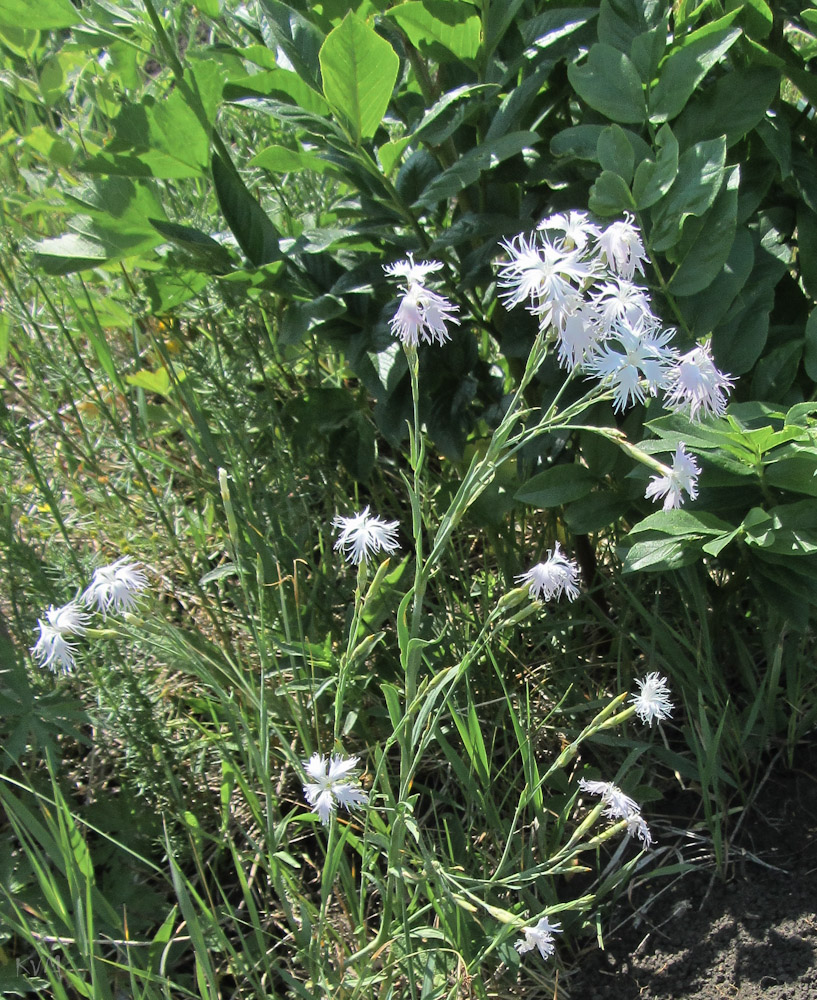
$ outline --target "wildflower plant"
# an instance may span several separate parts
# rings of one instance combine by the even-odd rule
[[[41,401],[29,426],[3,407],[3,427],[56,524],[83,597],[43,613],[32,653],[36,663],[83,678],[81,650],[101,633],[122,635],[131,678],[151,662],[181,681],[166,688],[191,760],[209,769],[202,804],[174,798],[181,839],[166,830],[156,857],[140,859],[144,881],[164,886],[172,905],[132,949],[131,905],[105,906],[74,928],[61,922],[100,900],[84,831],[56,778],[40,824],[0,785],[17,838],[36,859],[68,844],[58,879],[37,861],[41,900],[24,910],[8,897],[2,914],[57,988],[108,976],[112,946],[146,1000],[175,989],[168,966],[179,953],[179,980],[215,997],[227,981],[248,998],[274,987],[356,997],[408,990],[440,998],[484,976],[525,976],[558,965],[561,935],[576,935],[654,845],[636,767],[592,778],[593,739],[651,734],[674,716],[668,681],[658,669],[617,694],[608,674],[558,675],[555,649],[600,586],[586,538],[600,538],[611,572],[679,568],[703,575],[739,548],[787,622],[796,611],[781,577],[812,607],[815,547],[805,505],[813,499],[812,331],[801,337],[815,289],[812,200],[791,209],[813,145],[810,120],[788,100],[782,76],[803,82],[809,50],[765,54],[764,19],[687,5],[583,2],[558,9],[537,0],[507,19],[496,5],[451,5],[454,24],[439,21],[433,4],[364,5],[355,11],[302,3],[253,5],[239,16],[217,4],[165,6],[146,0],[112,29],[106,14],[50,4],[25,56],[5,53],[11,115],[7,147],[27,158],[14,177],[40,206],[57,202],[35,247],[36,309],[17,294],[17,325],[59,372],[54,340],[64,343],[78,389],[65,380],[69,434]],[[188,594],[175,622],[158,610],[135,618],[147,577],[124,559],[79,582],[76,525],[99,522],[105,499],[68,519],[28,437],[43,419],[76,470],[91,471],[127,511],[147,511]],[[707,704],[689,727],[702,775],[720,774],[721,718],[708,727]],[[45,84],[66,40],[91,54],[71,93],[52,94]],[[620,867],[578,896],[560,876],[591,871],[608,845]],[[771,37],[810,37],[809,19],[795,13]],[[151,761],[171,785],[176,777],[158,740]],[[656,615],[657,668],[674,655]],[[153,486],[170,469],[184,501]],[[122,464],[110,477],[101,431]],[[711,490],[741,493],[710,511]],[[127,294],[108,298],[120,272]],[[46,101],[33,120],[30,93]],[[29,217],[14,238],[32,239]]]

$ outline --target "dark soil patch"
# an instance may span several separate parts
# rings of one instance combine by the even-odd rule
[[[702,871],[686,875],[671,885],[647,882],[613,912],[609,926],[622,925],[605,943],[605,951],[595,950],[580,958],[576,971],[563,980],[572,1000],[779,1000],[817,1000],[817,743],[798,748],[791,771],[779,765],[770,774],[750,814],[745,818],[732,851],[728,880],[724,881]]]

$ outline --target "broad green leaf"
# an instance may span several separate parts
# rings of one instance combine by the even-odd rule
[[[779,93],[781,73],[773,68],[764,66],[751,66],[746,68],[735,68],[719,77],[711,86],[697,90],[674,124],[674,131],[680,145],[686,147],[697,141],[716,138],[725,134],[727,147],[731,146],[761,122]],[[773,128],[769,121],[768,128]]]
[[[736,230],[740,169],[736,166],[732,170],[712,206],[701,219],[689,218],[685,224],[682,239],[673,257],[673,262],[678,265],[668,284],[669,291],[676,296],[687,296],[702,291],[714,281],[727,261],[734,241]],[[688,237],[687,231],[688,227],[694,227]]]
[[[34,263],[47,273],[53,275],[62,275],[98,266],[142,252],[160,242],[159,238],[152,239],[141,236],[133,237],[119,237],[114,228],[97,232],[72,232],[56,238],[43,240],[34,246]]]
[[[298,76],[316,91],[321,91],[319,53],[325,38],[324,34],[315,24],[293,7],[277,0],[258,0],[258,17],[264,41],[273,54],[280,48]]]
[[[662,65],[657,82],[650,92],[650,121],[662,122],[675,117],[682,111],[687,101],[711,68],[719,62],[741,35],[740,28],[730,27],[735,18],[734,12],[700,29],[681,41],[680,47],[673,50]]]
[[[265,148],[255,155],[249,162],[250,166],[260,167],[273,173],[295,173],[307,170],[319,173],[324,173],[333,169],[333,165],[323,158],[310,151],[302,149],[295,150],[281,145],[272,145]]]
[[[618,215],[624,212],[636,208],[635,203],[628,187],[623,178],[616,173],[605,170],[594,183],[589,194],[589,207],[592,212],[603,217]]]
[[[655,572],[677,569],[696,562],[700,554],[701,544],[699,540],[686,537],[680,539],[664,537],[637,542],[627,549],[622,569],[622,573],[628,573],[649,570]]]
[[[773,487],[812,496],[817,496],[817,447],[804,447],[789,444],[783,457],[765,466],[763,475],[764,483]]]
[[[589,495],[596,481],[594,476],[584,466],[576,464],[565,464],[556,466],[534,476],[516,492],[515,499],[519,501],[541,509],[545,509],[578,500]]]
[[[246,76],[231,77],[224,87],[224,99],[233,102],[257,95],[275,97],[287,103],[291,103],[312,114],[326,116],[329,112],[329,107],[325,99],[291,69],[275,68],[268,71]]]
[[[649,238],[652,248],[661,253],[675,245],[680,237],[683,221],[689,216],[700,216],[712,205],[723,181],[726,151],[725,140],[721,139],[700,142],[683,153],[679,160],[678,174],[667,194],[655,207],[653,215],[653,226]]]
[[[592,45],[585,62],[580,66],[572,62],[568,67],[568,79],[578,95],[591,107],[613,121],[625,123],[642,123],[646,117],[645,97],[640,77],[634,65],[624,53],[603,42]]]
[[[588,495],[570,503],[565,507],[564,519],[571,531],[577,534],[586,534],[598,531],[616,522],[630,510],[630,502],[619,493],[612,490],[602,490]]]
[[[27,29],[48,30],[66,28],[81,23],[82,17],[70,0],[0,0],[0,24],[16,28],[23,26]]]
[[[669,125],[665,124],[659,130],[654,140],[658,148],[658,153],[654,159],[648,158],[639,163],[634,176],[632,192],[637,208],[642,210],[651,206],[667,193],[676,178],[678,171],[678,144]]]
[[[162,366],[155,371],[143,370],[125,376],[125,381],[131,385],[168,398],[174,388],[168,370]],[[177,379],[181,380],[185,373],[178,368],[174,371]]]
[[[205,233],[195,228],[150,218],[147,220],[153,228],[168,240],[182,248],[194,257],[202,266],[217,272],[223,272],[230,269],[231,259],[229,251],[221,244]]]
[[[727,260],[716,279],[703,291],[691,297],[682,299],[679,304],[695,339],[700,339],[708,336],[727,312],[745,284],[754,263],[754,249],[751,236],[745,226],[739,226],[736,230],[734,241]]]
[[[804,366],[807,374],[813,381],[817,382],[817,307],[811,311],[806,323],[805,332],[805,341]]]
[[[633,41],[629,54],[640,75],[643,82],[647,85],[653,81],[657,73],[658,67],[665,52],[668,38],[668,12],[666,12],[660,23],[655,27],[637,36]]]
[[[463,85],[443,95],[424,115],[412,133],[412,140],[425,142],[433,146],[439,145],[452,135],[465,119],[467,113],[478,108],[480,102],[466,99],[499,89],[498,85],[492,84]]]
[[[804,288],[812,300],[817,300],[817,213],[813,212],[808,206],[801,202],[797,207],[797,236],[798,260],[801,280]],[[810,374],[810,378],[814,379],[814,375]]]
[[[634,150],[628,139],[624,130],[619,125],[612,125],[605,128],[599,136],[597,147],[597,159],[603,170],[617,174],[624,182],[628,186],[632,181],[635,162]]]
[[[281,255],[278,230],[249,191],[231,164],[225,164],[219,156],[214,153],[212,167],[216,196],[225,219],[244,253],[253,265],[258,266],[277,260]]]
[[[601,0],[598,24],[598,39],[619,48],[622,52],[630,53],[634,41],[639,35],[658,26],[664,18],[666,3],[662,0]]]
[[[754,367],[752,382],[752,393],[755,398],[767,400],[781,400],[786,396],[794,381],[803,355],[804,343],[802,339],[797,338],[776,347],[761,358]]]
[[[409,0],[387,10],[388,16],[393,18],[405,32],[412,44],[423,53],[439,61],[450,59],[450,54],[459,59],[472,60],[476,58],[481,41],[481,21],[476,9],[469,3],[457,0]]]
[[[576,158],[598,162],[598,141],[606,126],[600,125],[581,125],[570,127],[559,132],[551,139],[550,150],[553,156],[572,156]],[[639,162],[649,156],[651,151],[645,140],[630,129],[621,129],[633,148],[634,162]]]
[[[492,169],[502,161],[534,146],[539,140],[539,135],[534,132],[523,131],[510,133],[501,137],[490,144],[483,144],[464,154],[455,164],[432,179],[415,203],[417,207],[432,208],[441,200],[455,196],[461,190],[477,180],[482,172]]]
[[[732,525],[713,514],[682,509],[673,509],[667,511],[661,510],[649,515],[631,529],[630,536],[647,532],[660,532],[665,535],[673,537],[718,535],[723,532],[732,530]]]
[[[366,22],[349,12],[339,26],[328,35],[319,53],[324,96],[336,115],[350,126],[352,136],[355,142],[372,137],[380,125],[389,103],[399,70],[399,59],[389,43],[378,35]]]
[[[774,20],[772,12],[765,0],[726,0],[725,11],[738,11],[738,23],[743,27],[747,35],[754,40],[761,41],[769,35],[772,29]]]

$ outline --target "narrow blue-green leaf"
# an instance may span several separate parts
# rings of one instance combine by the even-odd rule
[[[336,115],[349,126],[355,142],[373,136],[380,124],[390,101],[399,68],[399,59],[389,43],[365,22],[349,11],[339,26],[328,35],[319,53],[324,96]]]

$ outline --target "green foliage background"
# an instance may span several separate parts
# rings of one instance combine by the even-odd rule
[[[516,828],[511,793],[544,786],[535,750],[579,738],[587,719],[639,669],[666,670],[683,703],[672,742],[653,748],[660,776],[638,761],[645,747],[634,733],[595,742],[584,763],[620,769],[645,802],[667,788],[674,772],[695,789],[719,865],[727,862],[729,809],[749,798],[759,762],[770,748],[793,747],[815,722],[812,617],[817,595],[817,328],[816,7],[805,0],[544,2],[539,0],[192,3],[0,0],[2,63],[2,394],[4,575],[4,835],[14,846],[4,873],[7,954],[25,958],[25,977],[1,965],[9,988],[105,998],[127,980],[134,995],[312,995],[316,984],[345,996],[453,996],[462,980],[456,958],[411,966],[417,942],[456,942],[467,979],[490,954],[499,978],[474,979],[483,995],[512,995],[519,962],[506,934],[496,939],[471,911]],[[683,440],[703,465],[699,501],[679,511],[657,512],[643,498],[646,473],[613,443],[586,432],[541,436],[498,469],[451,544],[451,572],[433,582],[424,662],[435,672],[464,654],[477,621],[532,557],[559,538],[579,554],[592,600],[501,640],[435,730],[436,757],[418,777],[420,811],[444,849],[447,877],[412,847],[403,952],[355,981],[338,956],[364,949],[377,898],[359,889],[357,862],[294,826],[297,758],[332,732],[331,710],[312,718],[314,692],[331,692],[343,661],[338,635],[352,620],[331,559],[331,516],[368,503],[410,522],[402,484],[412,412],[410,365],[387,327],[396,302],[381,267],[410,253],[442,260],[444,292],[461,306],[464,323],[449,345],[420,353],[420,418],[434,447],[421,498],[429,523],[448,504],[472,461],[484,455],[520,380],[537,325],[526,313],[507,314],[495,294],[496,245],[553,212],[587,208],[604,221],[632,212],[644,234],[654,306],[685,348],[710,337],[717,365],[738,379],[727,419],[692,427],[651,403],[620,418],[601,407],[588,418],[661,455]],[[92,553],[130,552],[156,569],[163,619],[94,649],[89,674],[55,690],[21,662],[40,608],[67,600],[97,562]],[[340,727],[378,748],[394,730],[401,664],[383,640],[407,583],[407,561],[395,562],[366,606],[365,627],[377,640],[350,661],[351,710]],[[520,869],[558,850],[572,796],[560,772],[524,806],[531,826]],[[599,905],[639,869],[633,860],[613,873],[603,868],[566,925],[575,936],[593,926]],[[524,393],[531,410],[552,402],[565,376],[549,358]],[[146,949],[95,947],[100,936],[124,941],[123,907]],[[348,827],[346,836],[375,886],[383,875]],[[541,903],[527,885],[519,901],[508,888],[499,906]],[[273,935],[289,936],[286,959],[268,950]],[[395,766],[385,753],[374,765],[380,778]],[[461,866],[474,885],[446,882]],[[55,961],[48,938],[69,939]],[[183,919],[191,943],[175,942]],[[392,828],[370,832],[381,847]],[[500,705],[486,727],[483,706]]]

